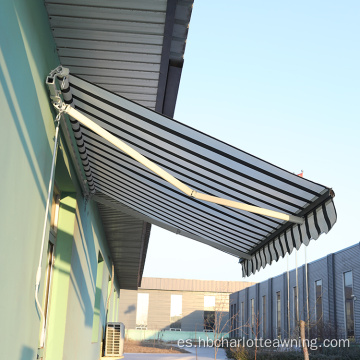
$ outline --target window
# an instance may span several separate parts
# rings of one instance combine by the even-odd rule
[[[353,284],[353,278],[352,271],[351,271],[344,273],[344,286],[345,308],[345,314],[346,334],[347,338],[354,338],[354,307]]]
[[[204,296],[204,331],[213,331],[215,326],[215,296]]]
[[[210,332],[214,330],[215,324],[215,311],[204,311],[204,330],[206,331],[210,331]]]
[[[94,309],[93,314],[92,337],[92,342],[98,342],[99,338],[100,315],[100,311],[101,297],[102,291],[103,269],[104,261],[100,251],[98,254],[98,260],[96,278],[96,287],[95,294]]]
[[[251,336],[254,338],[258,337],[257,336],[256,332],[255,309],[254,298],[252,298],[251,301]]]
[[[170,320],[170,328],[173,329],[180,330],[181,328],[182,308],[182,295],[171,295],[171,299]]]
[[[298,298],[298,293],[296,285],[295,287],[293,287],[293,313],[294,331],[299,325],[299,315]]]
[[[265,294],[262,298],[262,337],[265,338],[266,338],[266,298]]]
[[[234,330],[235,328],[234,333],[234,337],[237,337],[238,335],[238,306],[236,302],[234,305],[234,310],[233,308],[234,314],[233,316]]]
[[[281,338],[281,301],[280,292],[277,292],[276,295],[276,332],[277,338]]]
[[[233,337],[237,337],[238,335],[238,322],[237,305],[236,303],[231,305],[230,306],[230,321],[231,331],[230,336]]]
[[[234,337],[235,336],[234,333],[235,326],[234,321],[234,304],[231,304],[230,307],[230,337]]]
[[[244,331],[243,328],[244,330],[245,320],[245,309],[244,302],[242,302],[241,305],[241,326],[242,332],[244,335]]]
[[[322,336],[322,327],[323,329],[322,323],[323,319],[322,300],[322,280],[318,280],[316,281],[315,282],[315,289],[316,301],[315,305],[316,325],[317,335],[321,340]]]
[[[148,314],[149,300],[149,294],[147,293],[138,293],[137,296],[137,302],[136,323],[136,329],[146,329],[147,327]]]

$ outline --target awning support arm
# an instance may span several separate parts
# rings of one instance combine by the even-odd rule
[[[303,223],[303,218],[271,210],[242,203],[197,192],[183,183],[154,163],[119,139],[69,105],[66,105],[62,103],[54,103],[54,105],[59,111],[63,111],[108,141],[116,147],[130,156],[184,193],[193,198],[234,208],[245,211],[267,216],[299,224]]]

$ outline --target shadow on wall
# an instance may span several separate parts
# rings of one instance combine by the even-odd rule
[[[90,296],[89,290],[95,295],[95,282],[97,267],[97,260],[94,242],[95,241],[91,231],[84,231],[83,225],[79,211],[79,205],[76,212],[75,234],[73,234],[81,240],[79,241],[74,241],[71,263],[72,265],[70,278],[72,287],[77,298],[84,316],[84,322],[86,327],[92,327],[93,319],[94,295]]]
[[[52,53],[51,38],[47,38],[39,25],[37,10],[30,2],[23,1],[18,9],[13,1],[13,11],[6,11],[7,18],[6,23],[18,24],[18,27],[12,26],[11,31],[11,38],[7,36],[7,41],[3,42],[0,51],[0,80],[11,115],[19,137],[19,142],[22,147],[32,174],[33,179],[41,199],[45,202],[45,196],[46,182],[43,176],[49,172],[44,170],[44,164],[50,166],[52,149],[49,143],[47,133],[43,119],[49,120],[49,130],[54,128],[52,121],[53,117],[47,92],[44,82],[47,74],[40,73],[40,69],[50,69],[58,62],[56,54]],[[11,144],[6,148],[11,149]],[[30,19],[34,20],[30,25]],[[27,30],[31,27],[31,31]]]
[[[26,346],[23,346],[21,352],[19,360],[27,360],[35,358],[34,349],[31,348]]]
[[[136,309],[135,305],[129,305],[125,312],[123,313],[128,314],[134,312]]]

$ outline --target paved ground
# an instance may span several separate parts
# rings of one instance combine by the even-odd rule
[[[124,353],[124,360],[143,360],[147,359],[152,360],[209,360],[214,360],[214,348],[197,348],[197,358],[196,355],[196,350],[193,346],[192,348],[187,348],[185,349],[191,353],[187,354],[165,354],[143,353]],[[219,349],[217,353],[217,360],[223,360],[227,359],[225,353],[224,349]]]

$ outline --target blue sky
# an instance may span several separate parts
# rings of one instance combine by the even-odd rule
[[[360,241],[357,225],[359,216],[358,201],[358,187],[360,183],[360,121],[359,117],[360,79],[359,21],[360,1],[214,1],[197,0],[194,5],[185,54],[185,60],[175,114],[175,118],[217,138],[294,173],[304,170],[304,176],[311,180],[333,188],[336,194],[335,198],[338,220],[331,232],[310,243],[307,249],[308,260],[312,261]],[[157,228],[153,227],[143,276],[207,279],[226,280],[242,280],[241,269],[235,257],[227,255],[207,246]],[[253,281],[260,281],[286,271],[286,260],[281,260],[247,279]],[[299,265],[304,261],[304,248],[298,252]],[[293,253],[289,259],[289,268],[295,267],[295,257]]]

